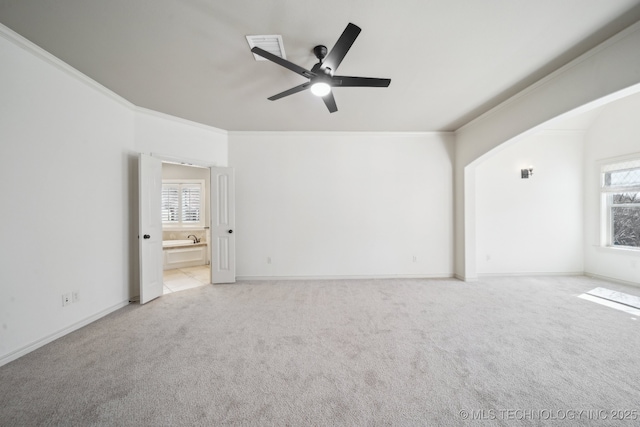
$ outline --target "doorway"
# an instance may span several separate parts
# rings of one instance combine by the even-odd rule
[[[200,287],[211,283],[210,214],[210,204],[208,198],[210,191],[210,169],[182,163],[162,162],[162,201],[163,279],[163,294],[167,294]]]
[[[138,240],[139,244],[140,304],[144,304],[163,295],[163,270],[203,265],[202,259],[197,264],[179,265],[172,262],[194,262],[195,246],[200,246],[200,258],[204,257],[201,248],[206,247],[206,256],[210,261],[210,283],[234,283],[236,278],[235,253],[235,174],[233,168],[216,166],[204,167],[189,165],[199,169],[207,169],[210,179],[205,179],[203,187],[209,191],[200,189],[200,197],[208,200],[209,218],[206,218],[206,207],[199,210],[205,214],[205,221],[199,224],[192,223],[194,213],[193,207],[178,196],[179,203],[163,207],[163,180],[162,176],[163,162],[176,164],[176,162],[140,152],[138,166],[139,221]],[[171,241],[171,262],[164,264],[163,257],[168,255],[165,251],[165,238]],[[177,189],[174,193],[191,192],[190,185],[181,186],[179,182]],[[189,227],[178,227],[176,221],[186,222]],[[201,235],[193,234],[197,227],[201,227]],[[181,246],[186,246],[188,250],[176,250]],[[168,224],[163,224],[163,218],[167,218]],[[188,163],[179,163],[184,166]]]

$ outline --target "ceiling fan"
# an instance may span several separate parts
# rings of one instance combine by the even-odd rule
[[[349,23],[331,51],[327,50],[326,46],[320,45],[314,47],[313,51],[319,62],[313,66],[310,71],[276,55],[258,47],[253,47],[251,51],[308,79],[309,81],[268,98],[272,101],[309,89],[313,94],[322,98],[330,113],[337,112],[337,106],[331,88],[336,87],[388,87],[391,81],[390,79],[362,77],[340,76],[334,74],[350,48],[361,31],[359,27],[353,24]]]

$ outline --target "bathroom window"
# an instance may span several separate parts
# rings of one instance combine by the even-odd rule
[[[601,196],[602,195],[604,239],[605,246],[635,249],[640,249],[640,158],[628,160],[602,166]]]
[[[203,181],[163,181],[162,188],[162,209],[161,207],[163,225],[179,227],[204,226],[204,204]]]

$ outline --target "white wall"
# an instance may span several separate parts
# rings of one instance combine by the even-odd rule
[[[259,133],[230,132],[229,137],[229,162],[236,170],[237,275],[246,277],[451,276],[453,271],[452,171],[453,141],[451,134],[317,133]]]
[[[483,161],[476,169],[476,220],[477,268],[478,274],[499,274],[583,273],[583,132],[563,131],[544,131],[507,146]],[[534,166],[534,175],[528,179],[522,179],[520,169],[530,166]]]
[[[132,256],[130,238],[132,229],[130,177],[136,173],[132,160],[134,115],[130,105],[88,80],[78,76],[73,70],[36,48],[27,49],[0,32],[0,191],[2,195],[2,220],[0,224],[0,365],[36,342],[49,338],[92,317],[127,304],[130,290]],[[62,293],[79,291],[79,301],[63,308],[61,303]]]
[[[225,165],[227,158],[227,137],[225,131],[137,108],[0,24],[0,184],[2,195],[2,219],[0,229],[0,366],[48,342],[127,304],[130,297],[138,294],[137,152],[149,152],[210,165]],[[62,294],[78,292],[79,301],[62,308]]]
[[[584,177],[585,185],[585,273],[594,275],[633,283],[640,284],[640,251],[630,251],[600,248],[600,214],[599,175],[599,162],[605,160],[628,155],[637,154],[640,158],[640,95],[636,94],[615,102],[605,107],[589,129],[586,135],[585,162],[585,173]]]

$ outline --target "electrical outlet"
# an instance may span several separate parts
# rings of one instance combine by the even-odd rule
[[[412,260],[415,264],[417,261],[417,256],[414,255]]]
[[[267,264],[271,264],[272,260],[271,261],[271,257],[267,257]]]
[[[75,303],[79,301],[79,290],[78,292],[77,290],[72,292],[72,303]]]
[[[71,304],[72,298],[70,293],[66,293],[62,295],[62,306],[64,307],[70,304]]]

